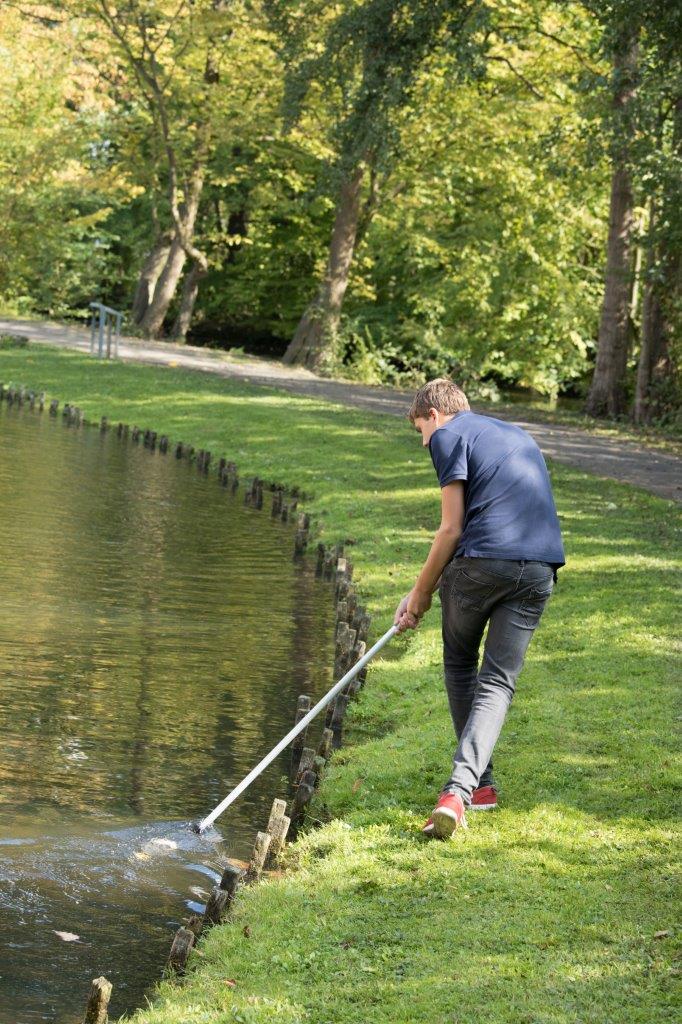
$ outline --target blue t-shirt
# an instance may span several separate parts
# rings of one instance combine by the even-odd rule
[[[466,411],[459,413],[432,434],[428,445],[441,487],[456,480],[464,481],[465,511],[463,531],[455,555],[460,556],[539,561],[547,562],[556,569],[565,564],[563,545],[549,477],[542,453],[533,438],[521,428],[494,418]]]

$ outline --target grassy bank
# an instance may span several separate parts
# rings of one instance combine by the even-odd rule
[[[289,850],[290,871],[242,894],[233,922],[210,933],[183,988],[164,986],[153,1010],[139,1013],[136,1024],[223,1024],[227,1022],[333,1024],[432,1022],[538,1024],[674,1021],[674,1006],[675,764],[675,702],[681,670],[674,647],[680,516],[672,503],[556,465],[551,467],[569,561],[533,644],[495,757],[503,807],[495,815],[470,815],[470,829],[447,844],[423,842],[419,830],[448,771],[453,737],[441,681],[438,607],[434,607],[418,631],[395,641],[390,653],[370,670],[367,687],[349,713],[349,734],[312,811],[323,824]],[[438,518],[439,495],[430,461],[413,430],[398,420],[180,370],[97,363],[79,355],[42,349],[0,351],[0,380],[36,387],[82,407],[87,415],[139,424],[237,460],[241,472],[301,486],[324,540],[352,539],[357,581],[374,617],[375,633],[387,626],[396,603],[413,581]]]

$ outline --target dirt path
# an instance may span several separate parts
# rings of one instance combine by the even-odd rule
[[[404,415],[409,404],[410,394],[396,389],[378,388],[323,379],[306,370],[284,366],[280,363],[255,357],[231,357],[226,353],[188,346],[146,342],[131,338],[122,338],[119,353],[121,359],[156,365],[174,365],[287,390],[297,394],[323,398],[337,403],[395,415]],[[534,422],[513,418],[514,422],[530,432],[546,456],[587,472],[639,486],[660,496],[682,503],[682,460],[675,456],[630,441],[596,436],[578,428]],[[61,323],[0,319],[0,334],[18,334],[35,341],[89,352],[89,331]]]

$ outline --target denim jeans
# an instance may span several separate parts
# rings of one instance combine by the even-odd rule
[[[443,792],[459,792],[466,804],[470,803],[472,792],[478,786],[493,784],[492,753],[511,702],[527,649],[553,588],[554,578],[552,567],[546,563],[469,557],[456,557],[444,568],[439,591],[441,600],[445,684],[458,743],[454,754],[452,774],[443,788]],[[488,629],[479,669],[479,650],[486,624]]]

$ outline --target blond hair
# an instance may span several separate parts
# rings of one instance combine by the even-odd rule
[[[448,378],[442,377],[428,382],[420,388],[415,395],[408,413],[408,417],[412,423],[418,418],[428,418],[429,409],[434,408],[444,414],[452,414],[470,409],[469,403],[462,389]]]

